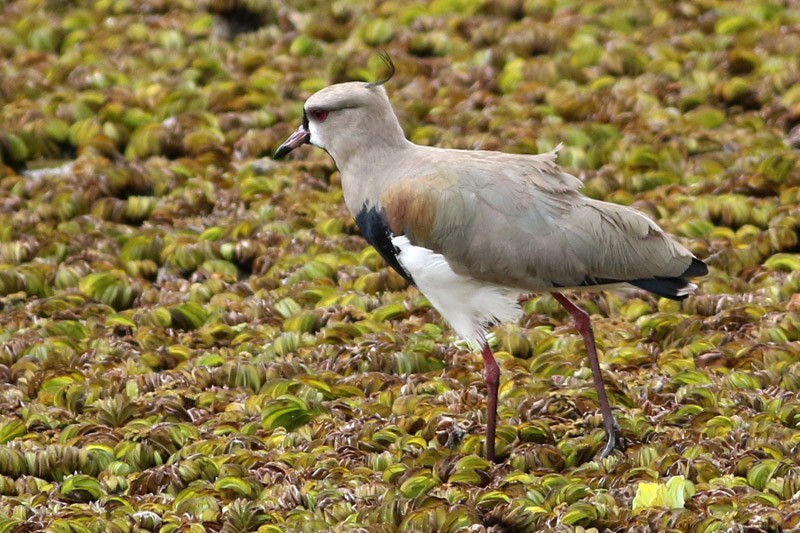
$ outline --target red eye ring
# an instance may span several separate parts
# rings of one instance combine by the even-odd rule
[[[324,122],[328,116],[328,111],[320,109],[309,110],[309,114],[312,119],[317,122]]]

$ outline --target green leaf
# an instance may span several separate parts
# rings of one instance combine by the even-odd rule
[[[316,332],[320,327],[320,319],[314,311],[303,311],[284,321],[283,326],[283,330],[287,332],[310,333]]]
[[[491,510],[499,505],[506,504],[511,502],[511,497],[500,491],[494,490],[485,493],[479,496],[477,502],[478,507],[484,510]]]
[[[291,298],[284,298],[275,304],[274,311],[282,318],[286,320],[300,312],[302,308],[296,301]]]
[[[400,303],[394,303],[379,308],[374,311],[372,318],[376,321],[382,322],[383,321],[391,320],[405,316],[408,311],[405,305]]]
[[[214,485],[214,490],[229,490],[234,492],[241,497],[251,497],[253,493],[253,488],[243,479],[235,477],[224,477],[217,480]]]
[[[666,482],[667,496],[666,500],[670,508],[684,508],[686,499],[692,497],[696,490],[694,484],[683,476],[679,475],[671,478]]]
[[[710,384],[711,381],[707,374],[698,370],[688,370],[673,377],[674,382],[681,385],[694,385],[698,384],[703,385]]]
[[[523,68],[525,63],[523,59],[519,58],[514,58],[506,63],[501,74],[498,82],[501,90],[504,93],[508,93],[513,92],[523,79]]]
[[[744,15],[740,15],[731,15],[720,19],[715,26],[715,33],[723,35],[732,35],[746,30],[752,28],[755,24],[754,20]]]
[[[210,353],[207,353],[197,358],[196,363],[197,366],[201,366],[216,367],[222,366],[225,362],[225,358],[221,354],[214,352]]]
[[[754,465],[747,471],[747,481],[749,485],[759,491],[763,491],[767,484],[777,473],[781,465],[779,461],[772,459],[766,459]]]
[[[95,501],[107,495],[97,479],[86,475],[80,474],[66,478],[61,485],[60,490],[61,494],[65,496],[69,495],[74,497],[73,499],[83,502],[90,501]]]
[[[110,272],[100,272],[88,274],[80,280],[79,285],[80,291],[87,296],[100,301],[105,304],[109,305],[118,311],[129,308],[133,302],[136,292],[126,277],[123,279],[124,274],[117,271]]]
[[[581,523],[585,523],[587,524],[597,519],[598,515],[598,511],[595,506],[585,502],[576,502],[570,506],[568,511],[563,515],[562,522],[569,525],[575,525]]]
[[[374,18],[364,26],[362,35],[365,43],[370,46],[378,46],[386,43],[390,41],[394,34],[393,24],[389,21],[379,18]]]
[[[430,491],[437,483],[427,471],[414,476],[410,477],[403,482],[400,488],[400,492],[405,496],[409,498],[415,498]]]
[[[716,108],[704,107],[700,107],[687,114],[687,120],[696,123],[704,128],[713,129],[719,128],[725,123],[726,117],[724,113]]]
[[[169,308],[169,312],[171,319],[171,324],[173,328],[184,330],[194,330],[202,326],[208,318],[208,314],[202,306],[202,305],[196,302],[188,302],[176,305]]]
[[[770,270],[776,270],[788,272],[800,271],[800,254],[778,253],[768,258],[764,263],[765,267]]]
[[[262,412],[262,427],[269,429],[274,429],[278,427],[282,427],[288,430],[292,430],[306,423],[311,420],[312,415],[307,404],[301,399],[290,394],[286,394],[268,403]]]
[[[291,44],[289,50],[291,55],[298,56],[321,56],[323,52],[323,47],[319,41],[306,35],[301,34],[294,39]]]
[[[14,418],[15,419],[6,420],[0,423],[0,445],[22,436],[27,432],[25,423],[21,420]]]
[[[0,533],[10,533],[14,531],[18,531],[17,527],[23,525],[24,521],[20,519],[8,518],[0,518]]]

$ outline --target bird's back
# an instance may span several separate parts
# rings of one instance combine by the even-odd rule
[[[399,172],[389,171],[393,178],[380,193],[380,204],[388,225],[395,235],[407,235],[411,243],[442,254],[457,273],[482,281],[533,292],[556,288],[598,285],[647,279],[681,277],[693,263],[693,255],[642,213],[632,208],[590,199],[580,193],[581,181],[561,169],[555,162],[555,152],[529,156],[494,152],[438,149],[413,145],[417,154],[406,161],[414,161]]]

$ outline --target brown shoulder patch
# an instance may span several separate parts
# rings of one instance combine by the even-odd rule
[[[442,190],[453,185],[452,181],[440,176],[424,176],[419,178],[403,180],[389,187],[382,195],[380,200],[385,210],[385,215],[392,232],[396,234],[410,234],[416,242],[424,242],[430,240],[431,234],[435,227],[437,206]]]

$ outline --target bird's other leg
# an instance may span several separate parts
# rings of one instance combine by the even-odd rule
[[[615,419],[608,399],[597,354],[594,336],[589,315],[582,309],[574,304],[562,294],[554,292],[553,297],[569,312],[576,324],[578,330],[583,338],[593,376],[593,381],[597,392],[604,423],[604,427],[607,434],[608,440],[606,445],[601,453],[601,457],[606,457],[616,448],[624,449],[624,445],[619,434],[619,427]]]
[[[487,422],[485,452],[488,461],[494,462],[495,458],[495,443],[498,393],[499,384],[500,370],[492,351],[485,339],[481,339],[481,352],[484,363],[484,377],[488,392],[487,407]]]

